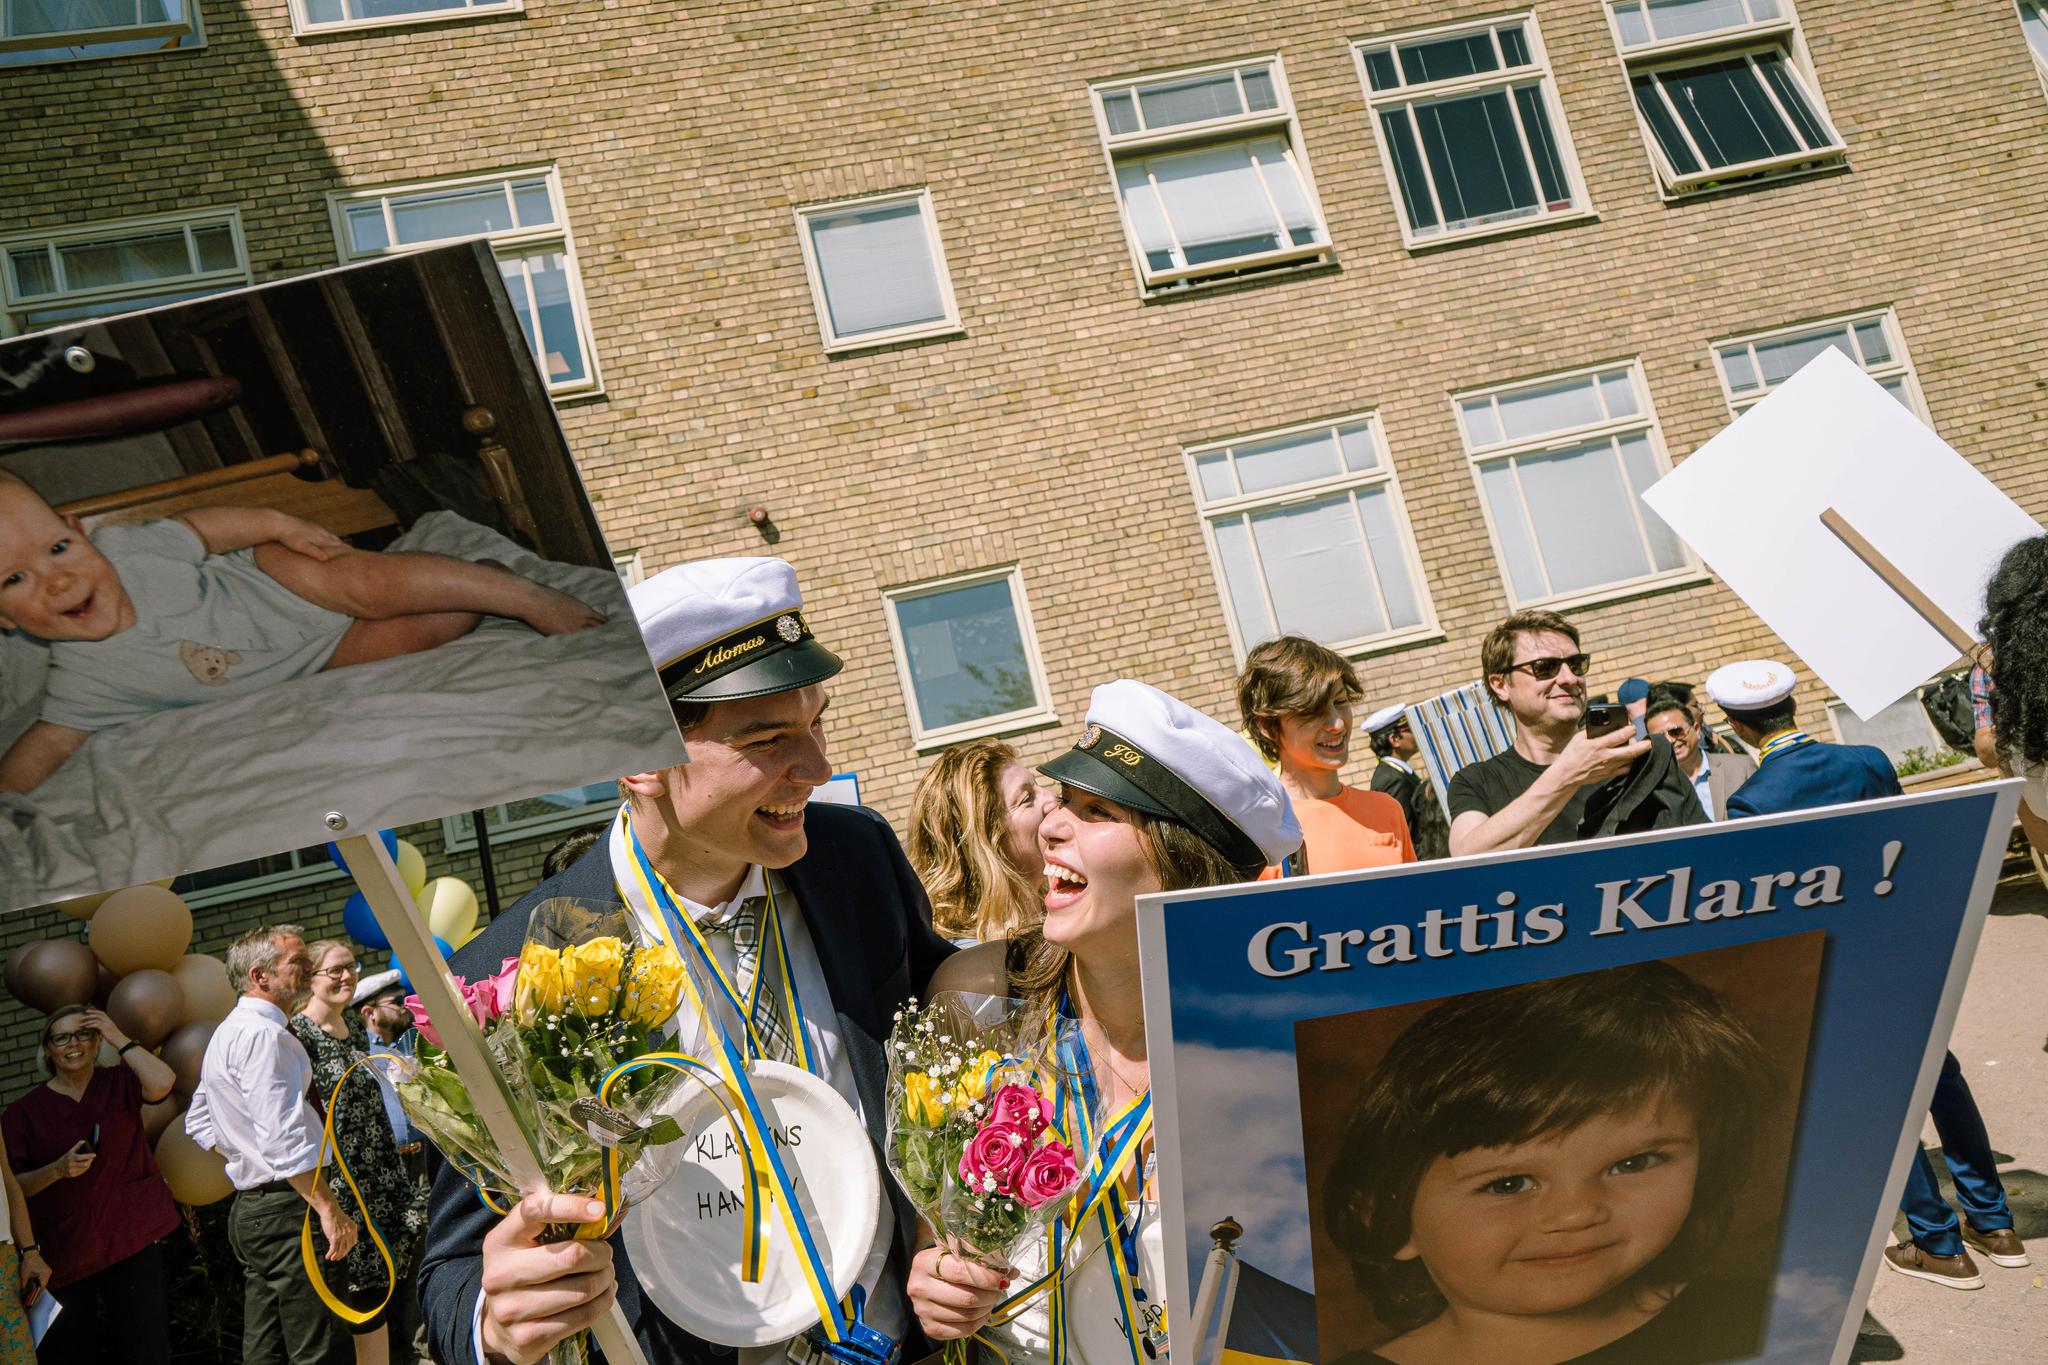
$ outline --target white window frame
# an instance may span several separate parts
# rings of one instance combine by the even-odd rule
[[[1674,39],[1624,47],[1612,0],[1601,0],[1623,69],[1624,87],[1663,199],[1668,201],[1833,170],[1846,163],[1847,143],[1827,106],[1792,0],[1778,0],[1780,16]],[[1707,60],[1734,57],[1751,59],[1766,51],[1779,54],[1815,113],[1834,139],[1826,146],[1720,167],[1712,167],[1675,111],[1670,116],[1703,169],[1682,175],[1668,159],[1657,136],[1638,107],[1633,84],[1636,77],[1696,66]],[[1757,75],[1758,86],[1789,127],[1797,127],[1768,81]]]
[[[1252,646],[1243,637],[1215,532],[1216,521],[1373,488],[1386,488],[1394,514],[1404,560],[1422,617],[1419,624],[1324,644],[1338,652],[1356,659],[1442,637],[1399,482],[1377,409],[1324,420],[1297,424],[1183,448],[1184,463],[1235,658],[1240,666]],[[1204,493],[1198,461],[1204,456],[1293,435],[1365,425],[1379,461],[1376,470],[1349,472],[1254,493],[1211,500]],[[1262,571],[1260,586],[1268,612],[1278,626],[1279,616]],[[1375,570],[1372,588],[1380,600],[1383,617],[1392,620]],[[1361,545],[1370,543],[1361,523]]]
[[[175,49],[161,49],[162,53],[192,51],[206,46],[200,0],[183,0],[187,18],[183,20],[65,31],[51,34],[11,35],[5,31],[6,8],[0,3],[0,52],[43,52],[62,53],[37,60],[0,66],[0,72],[33,66],[128,56],[160,55],[155,53],[127,51],[110,52],[72,51],[68,49],[88,49],[95,44],[118,45],[160,38],[183,39]]]
[[[1404,246],[1413,251],[1597,218],[1578,160],[1547,53],[1533,10],[1385,34],[1351,41],[1350,50]],[[1454,229],[1440,226],[1437,231],[1418,235],[1409,219],[1393,153],[1379,121],[1382,113],[1457,97],[1528,86],[1534,79],[1572,200],[1572,207]],[[1508,67],[1465,77],[1410,85],[1394,60],[1403,84],[1393,91],[1376,91],[1371,83],[1366,54],[1420,42],[1491,31],[1519,23],[1532,58],[1528,66]],[[1509,99],[1532,179],[1541,189],[1533,152],[1519,107]],[[1423,176],[1441,225],[1446,220],[1435,187],[1434,172],[1422,157]]]
[[[1893,308],[1886,307],[1821,318],[1759,332],[1739,334],[1709,342],[1709,355],[1731,411],[1739,415],[1773,392],[1777,386],[1768,384],[1739,396],[1732,389],[1722,356],[1723,349],[1749,345],[1751,363],[1761,383],[1762,373],[1753,349],[1755,345],[1826,329],[1841,328],[1853,333],[1858,324],[1880,322],[1893,358],[1889,362],[1877,365],[1864,364],[1860,356],[1851,357],[1865,373],[1878,382],[1900,379],[1910,408],[1923,422],[1932,425],[1900,325]]]
[[[246,286],[253,281],[238,207],[225,207],[105,221],[0,236],[0,337],[30,330],[23,321],[27,312],[52,306],[105,303],[104,317],[122,312],[124,302],[178,292],[192,297]],[[157,233],[172,227],[184,229],[190,261],[198,263],[194,229],[228,226],[237,261],[236,267],[210,271],[202,270],[157,280],[72,291],[63,289],[59,247]],[[9,253],[29,246],[45,246],[60,284],[59,292],[46,295],[16,295]],[[83,324],[84,318],[47,325],[59,328]]]
[[[619,811],[619,797],[608,800],[516,819],[506,815],[510,802],[485,809],[485,823],[494,848],[501,842],[521,841],[609,822]],[[443,851],[449,853],[467,851],[477,847],[470,811],[442,817]]]
[[[2027,35],[2024,23],[2025,12],[2031,11],[2041,16],[2044,24],[2048,24],[2048,0],[2015,0],[2016,14],[2020,18],[2022,43],[2028,50],[2037,74],[2043,84],[2044,94],[2048,94],[2048,52],[2036,49]]]
[[[1509,457],[1559,451],[1593,442],[1641,433],[1647,435],[1660,478],[1673,468],[1640,359],[1631,357],[1454,392],[1450,396],[1452,416],[1463,447],[1505,594],[1513,610],[1540,608],[1559,610],[1613,601],[1707,579],[1690,546],[1674,532],[1684,561],[1678,567],[1580,590],[1525,598],[1517,598],[1513,576],[1482,479],[1482,466]],[[1627,369],[1641,412],[1632,416],[1548,432],[1536,438],[1507,439],[1475,449],[1468,435],[1461,405],[1469,401],[1611,372]],[[1647,557],[1648,536],[1639,492],[1632,509]],[[1549,576],[1539,552],[1538,567]]]
[[[458,0],[442,9],[417,13],[325,22],[315,22],[308,17],[306,0],[290,0],[289,10],[294,37],[316,36],[342,32],[412,26],[429,23],[440,23],[522,12],[525,8],[525,0]],[[343,0],[348,5],[355,0]]]
[[[309,886],[346,881],[349,875],[344,868],[330,862],[296,867],[283,871],[268,873],[181,894],[188,906],[194,909],[235,902],[260,896],[267,897]],[[295,858],[300,850],[288,850]]]
[[[835,353],[862,350],[964,332],[950,277],[929,186],[803,205],[794,208],[796,228],[824,351]],[[851,210],[885,208],[908,203],[917,203],[945,315],[938,319],[840,337],[832,326],[823,276],[812,239],[809,220]]]
[[[345,265],[478,238],[498,248],[521,254],[555,248],[563,254],[577,338],[583,352],[586,373],[584,379],[556,384],[548,377],[544,354],[533,355],[536,371],[551,397],[559,401],[602,393],[602,376],[593,337],[590,312],[581,277],[580,263],[558,168],[552,164],[515,167],[505,170],[328,193],[327,204],[339,260]],[[545,178],[554,224],[398,244],[389,201],[417,194],[503,184],[509,197],[511,181]],[[386,233],[392,245],[371,251],[353,249],[345,212],[350,206],[383,201]],[[544,346],[545,338],[540,335],[538,300],[528,298],[529,315],[534,318],[536,346]]]
[[[920,753],[968,740],[1037,728],[1057,722],[1019,563],[1009,564],[886,589],[882,594],[884,616],[914,747]],[[906,646],[896,609],[899,603],[919,597],[998,581],[1007,582],[1031,681],[1038,701],[1036,706],[933,729],[925,729],[919,709]]]
[[[1114,201],[1141,296],[1154,296],[1206,281],[1233,281],[1276,266],[1311,263],[1334,258],[1334,249],[1281,58],[1276,52],[1230,60],[1146,72],[1090,83],[1090,101]],[[1159,152],[1217,142],[1234,142],[1277,133],[1285,136],[1290,159],[1315,222],[1320,242],[1301,246],[1289,245],[1253,255],[1160,271],[1151,269],[1123,199],[1117,171],[1118,157]],[[1275,96],[1275,108],[1175,125],[1162,130],[1112,134],[1104,107],[1105,97],[1128,92],[1134,100],[1139,87],[1261,66],[1267,67]],[[1275,222],[1282,219],[1275,203]]]

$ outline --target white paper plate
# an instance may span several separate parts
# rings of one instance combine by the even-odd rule
[[[685,1154],[671,1178],[629,1212],[621,1229],[628,1257],[643,1290],[671,1321],[705,1341],[732,1346],[766,1346],[797,1336],[817,1321],[817,1308],[799,1267],[800,1257],[777,1211],[768,1221],[771,1229],[763,1276],[755,1285],[741,1281],[742,1161],[724,1111],[701,1087],[688,1083],[670,1108],[684,1132]],[[879,1172],[871,1139],[856,1113],[832,1087],[796,1066],[758,1061],[748,1067],[748,1077],[773,1129],[786,1140],[777,1146],[831,1280],[834,1297],[842,1300],[858,1278],[887,1255],[890,1242],[878,1226],[882,1210]]]

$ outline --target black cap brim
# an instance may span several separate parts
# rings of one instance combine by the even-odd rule
[[[668,695],[674,702],[706,702],[744,699],[789,691],[828,680],[843,669],[842,659],[810,637],[750,661],[693,689],[671,689]]]
[[[1118,771],[1114,766],[1097,758],[1091,753],[1077,748],[1069,750],[1041,765],[1040,770],[1048,777],[1126,806],[1161,818],[1180,819],[1177,815]]]

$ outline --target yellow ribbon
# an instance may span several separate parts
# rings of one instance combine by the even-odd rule
[[[395,1266],[388,1247],[378,1232],[362,1194],[334,1137],[334,1116],[343,1085],[357,1068],[371,1063],[378,1058],[366,1056],[348,1067],[337,1082],[327,1106],[321,1144],[313,1175],[317,1183],[330,1145],[334,1148],[335,1162],[354,1197],[370,1239],[377,1250],[385,1268],[387,1284],[383,1297],[374,1308],[367,1310],[351,1309],[334,1295],[320,1271],[312,1235],[313,1213],[309,1205],[302,1224],[300,1244],[302,1262],[309,1280],[321,1300],[334,1314],[353,1325],[365,1324],[383,1312],[395,1289]]]

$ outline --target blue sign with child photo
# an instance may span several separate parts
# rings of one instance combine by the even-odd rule
[[[1231,1349],[1228,1327],[1230,1259],[1314,1298],[1287,1342],[1266,1352],[1313,1365],[1420,1365],[1504,1358],[1605,1365],[1846,1361],[1898,1199],[2013,821],[2012,783],[1586,844],[1150,898],[1139,907],[1170,1312],[1188,1322],[1200,1365]]]

